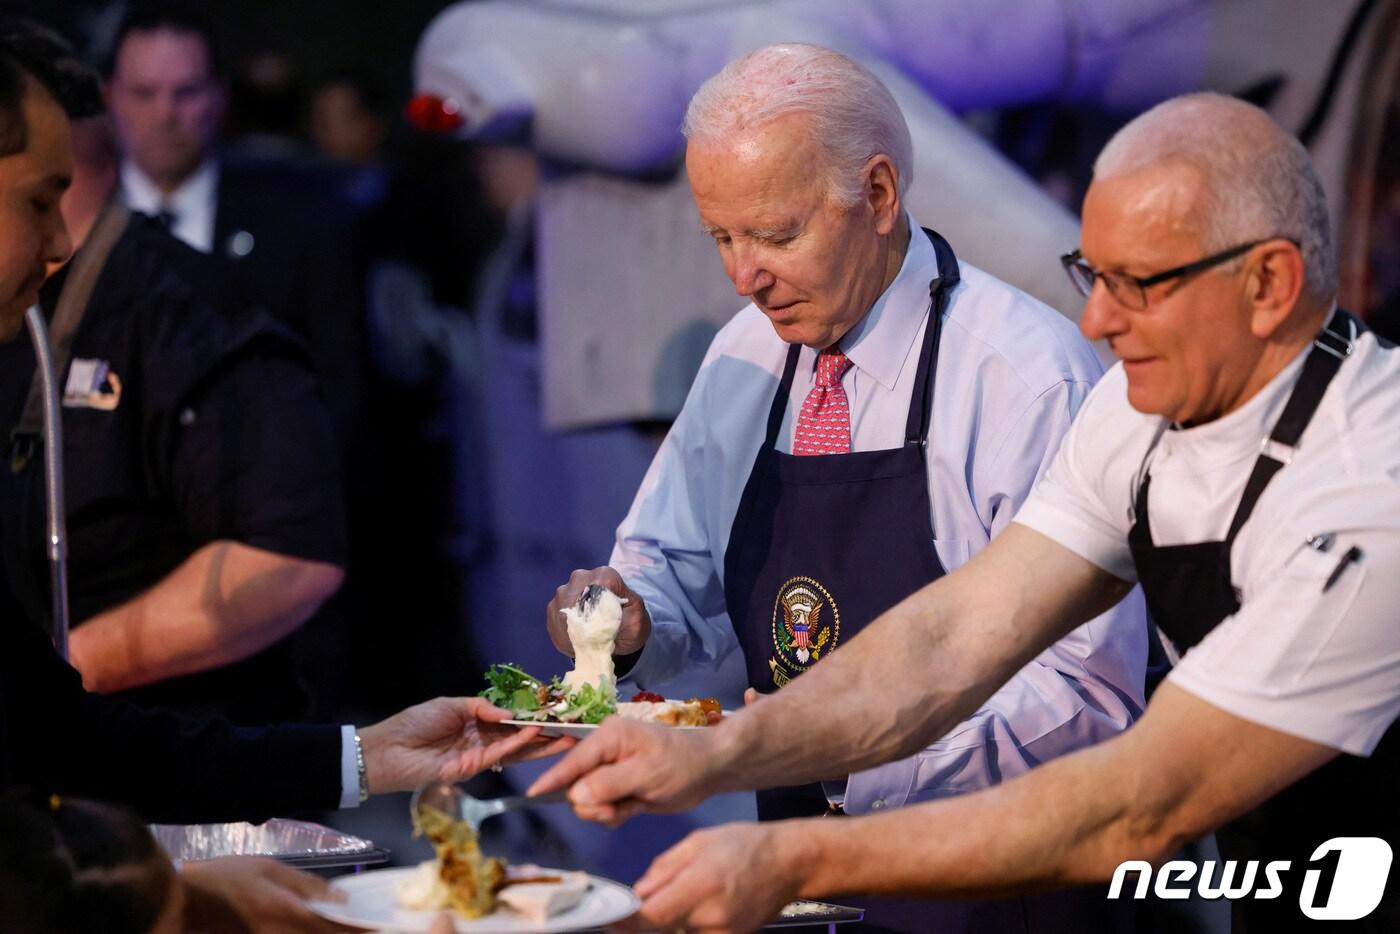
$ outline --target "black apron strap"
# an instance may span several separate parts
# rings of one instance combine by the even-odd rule
[[[85,314],[92,292],[112,250],[128,224],[131,212],[119,199],[112,199],[100,215],[87,239],[70,264],[49,330],[55,374],[60,381],[66,372],[74,336]],[[43,390],[41,374],[37,365],[20,420],[11,432],[12,471],[17,474],[23,471],[38,449],[43,423]]]
[[[1292,451],[1312,418],[1332,379],[1353,350],[1353,334],[1359,330],[1359,324],[1349,313],[1338,309],[1326,326],[1318,332],[1293,391],[1255,463],[1224,541],[1227,549],[1250,516],[1258,499],[1276,473],[1292,459]]]
[[[933,244],[937,258],[939,277],[930,283],[930,308],[906,425],[906,444],[922,444],[927,438],[930,425],[939,345],[941,340],[942,318],[953,289],[960,280],[959,264],[951,247],[941,235],[925,228],[923,232]]]
[[[779,386],[771,403],[763,449],[772,451],[776,448],[776,443],[786,409],[802,347],[800,344],[794,344],[789,347],[784,370]]]

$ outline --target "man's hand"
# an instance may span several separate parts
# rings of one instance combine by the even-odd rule
[[[609,567],[602,567],[591,570],[573,570],[568,582],[558,588],[546,611],[548,632],[555,647],[570,658],[575,654],[567,630],[567,622],[562,611],[566,608],[575,606],[588,586],[596,584],[604,586],[625,601],[614,651],[616,655],[628,655],[642,650],[651,632],[651,620],[642,598],[629,588],[617,571]]]
[[[730,824],[695,832],[656,859],[634,888],[644,903],[631,924],[640,930],[692,930],[738,932],[753,931],[777,917],[782,907],[798,897],[803,874],[802,821],[765,824]]]
[[[322,878],[286,866],[268,857],[231,856],[184,863],[180,872],[186,890],[185,929],[220,933],[225,932],[333,932],[347,930],[318,916],[306,904],[307,899],[335,898],[336,894]]]
[[[459,781],[495,764],[520,761],[561,752],[575,743],[567,737],[551,741],[540,738],[538,727],[519,728],[498,725],[512,714],[479,698],[439,698],[409,708],[385,720],[359,731],[364,752],[368,785],[371,793],[416,789],[431,781]]]
[[[611,717],[571,753],[541,776],[526,793],[534,795],[569,787],[569,799],[579,817],[616,826],[638,812],[673,812],[690,808],[716,792],[713,777],[724,770],[724,759],[714,739],[720,727],[687,730]]]

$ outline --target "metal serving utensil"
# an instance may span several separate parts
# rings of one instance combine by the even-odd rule
[[[541,796],[514,796],[485,800],[478,799],[466,794],[455,784],[444,782],[435,782],[424,786],[415,791],[410,800],[410,814],[416,816],[424,808],[433,809],[466,823],[477,831],[485,820],[514,810],[567,802],[567,791],[563,790]]]

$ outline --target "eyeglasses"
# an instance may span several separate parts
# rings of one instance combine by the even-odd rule
[[[1083,259],[1081,252],[1077,249],[1059,258],[1072,284],[1086,298],[1090,296],[1096,279],[1101,279],[1114,299],[1125,307],[1137,310],[1146,309],[1148,302],[1146,290],[1160,283],[1192,275],[1230,260],[1271,238],[1265,238],[1236,246],[1191,263],[1170,269],[1147,277],[1138,277],[1122,273],[1099,271]]]

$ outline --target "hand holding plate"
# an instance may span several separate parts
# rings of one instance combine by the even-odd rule
[[[537,727],[521,729],[500,724],[512,715],[480,698],[438,698],[409,708],[360,732],[370,793],[411,790],[433,781],[458,781],[500,762],[521,760],[560,751],[573,743],[569,740],[544,741]]]

